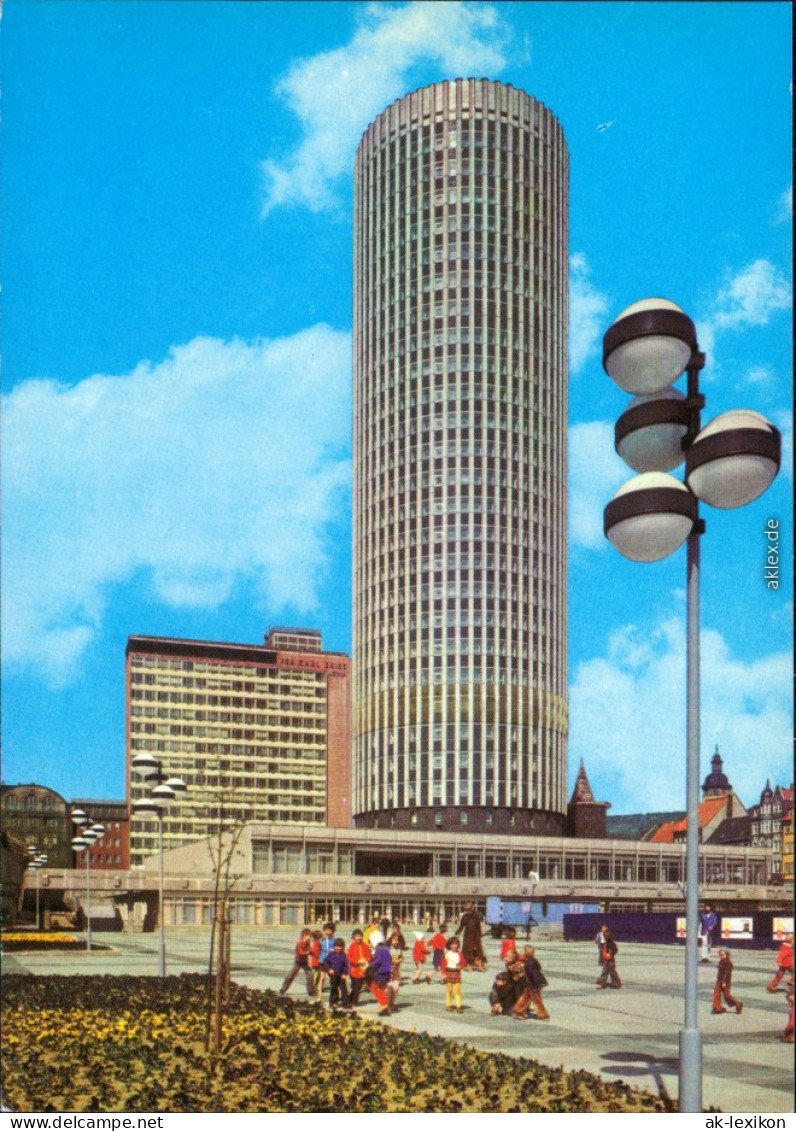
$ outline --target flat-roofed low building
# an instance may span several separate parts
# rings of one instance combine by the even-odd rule
[[[239,879],[229,896],[235,923],[260,924],[367,921],[378,910],[407,921],[455,923],[467,902],[474,902],[483,915],[489,896],[563,904],[575,908],[594,901],[607,911],[683,911],[686,846],[681,843],[654,844],[642,841],[531,837],[514,834],[483,834],[391,829],[343,829],[254,823],[244,826],[230,865]],[[700,847],[700,890],[704,897],[727,913],[741,914],[750,908],[787,908],[792,892],[765,888],[770,859],[768,851],[745,846]],[[212,922],[213,892],[213,842],[208,839],[166,853],[165,923],[186,925]],[[146,861],[138,882],[153,898],[159,862],[155,855]]]
[[[149,785],[131,773],[131,759],[144,752],[158,758],[165,775],[183,778],[188,789],[183,799],[163,813],[164,845],[169,849],[207,836],[223,814],[224,822],[271,821],[344,827],[350,823],[350,659],[343,653],[323,651],[320,631],[278,627],[269,631],[262,646],[143,636],[129,636],[126,660],[127,722],[126,726],[127,802],[148,796]],[[157,821],[132,819],[130,837],[130,863],[136,865],[158,848]]]

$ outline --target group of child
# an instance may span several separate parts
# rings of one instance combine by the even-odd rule
[[[303,971],[308,996],[320,1004],[325,985],[328,980],[330,1010],[351,1011],[359,1005],[363,987],[368,987],[379,1007],[379,1015],[388,1015],[395,1009],[401,982],[401,968],[407,946],[399,922],[383,923],[375,919],[366,929],[354,928],[348,947],[343,939],[335,936],[335,925],[328,921],[321,930],[303,929],[295,948],[294,962],[279,991],[284,996],[299,973]],[[532,1005],[539,1020],[549,1020],[540,992],[546,981],[532,947],[526,946],[522,957],[518,956],[512,932],[504,942],[501,953],[506,969],[497,975],[489,1000],[493,1013],[509,1013],[518,1020],[527,1017]],[[446,986],[446,1011],[463,1013],[461,990],[463,970],[484,968],[468,966],[456,934],[447,935],[446,924],[442,924],[427,943],[424,931],[416,931],[411,953],[415,968],[412,983],[440,981]]]
[[[543,1000],[542,990],[548,983],[532,946],[526,945],[521,955],[517,949],[516,930],[509,928],[501,946],[500,955],[506,968],[497,974],[489,996],[490,1007],[493,1014],[505,1014],[521,1021],[531,1016],[546,1022],[550,1017]]]
[[[382,923],[375,919],[366,929],[354,928],[348,946],[343,939],[335,936],[335,924],[327,921],[322,930],[303,929],[295,948],[293,965],[278,991],[284,996],[300,972],[304,973],[307,995],[320,1004],[327,979],[329,986],[329,1006],[331,1010],[351,1011],[359,1005],[363,986],[370,990],[379,1006],[379,1015],[388,1015],[395,1009],[401,982],[401,968],[407,946],[399,922]],[[446,1010],[462,1012],[461,988],[462,972],[467,966],[456,934],[448,936],[443,923],[427,943],[423,931],[415,932],[412,954],[415,970],[412,983],[440,981],[446,986]]]

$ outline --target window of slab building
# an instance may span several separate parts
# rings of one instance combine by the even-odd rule
[[[678,860],[663,860],[661,866],[661,883],[676,883],[682,879],[680,861]]]
[[[346,848],[338,848],[338,858],[336,874],[341,875],[353,875],[354,871],[354,850]]]
[[[614,862],[614,880],[617,882],[623,882],[627,883],[636,881],[636,877],[635,858],[619,857]]]
[[[524,879],[528,877],[530,872],[538,870],[535,856],[520,856],[514,854],[512,865],[512,879]]]
[[[586,880],[586,861],[585,857],[567,857],[565,861],[565,879]]]
[[[297,874],[303,872],[302,849],[300,843],[288,842],[273,842],[273,862],[272,869],[274,874]]]
[[[487,853],[485,861],[485,874],[486,878],[508,878],[509,872],[507,857],[503,854]]]
[[[638,863],[638,881],[651,883],[658,882],[659,878],[659,861],[656,859],[647,859],[641,858]]]
[[[434,874],[440,877],[451,877],[453,874],[453,858],[451,853],[439,853],[435,855]]]
[[[597,857],[592,857],[590,863],[590,874],[589,878],[594,881],[610,881],[612,877],[611,874],[611,861],[610,857],[599,856]]]
[[[480,877],[481,873],[481,857],[480,853],[459,852],[457,860],[456,873],[458,877]]]
[[[306,848],[306,873],[331,874],[336,871],[334,865],[334,849],[330,846],[314,846],[308,845]]]
[[[561,871],[562,863],[561,858],[557,855],[547,855],[541,854],[539,860],[539,874],[541,879],[556,880],[561,878]]]

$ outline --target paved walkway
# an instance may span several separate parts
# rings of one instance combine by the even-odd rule
[[[662,1089],[675,1099],[678,1091],[678,1034],[683,1022],[684,951],[678,947],[619,943],[618,969],[625,985],[618,991],[598,991],[594,984],[598,971],[594,944],[539,940],[534,946],[550,983],[544,995],[552,1021],[520,1021],[490,1015],[487,998],[498,963],[498,942],[487,938],[488,974],[465,974],[463,984],[464,1014],[446,1014],[442,985],[402,985],[397,1012],[377,1023],[444,1036],[480,1049],[532,1057],[550,1065],[586,1069],[656,1093]],[[703,1103],[730,1113],[780,1113],[793,1111],[793,1047],[778,1041],[788,1015],[783,983],[775,996],[764,988],[775,968],[774,952],[736,951],[733,992],[744,1004],[743,1014],[712,1015],[710,1009],[716,962],[699,966],[700,1024],[703,1035]],[[157,935],[95,935],[114,950],[61,956],[48,952],[3,956],[3,972],[155,975],[157,971]],[[291,963],[297,928],[255,928],[242,926],[232,928],[232,976],[235,981],[255,988],[277,990]],[[167,973],[198,972],[206,969],[209,933],[204,927],[167,930]],[[376,1005],[370,994],[361,1015],[375,1018]],[[290,993],[300,999],[304,992],[297,978]],[[338,931],[348,940],[350,927]],[[414,965],[407,959],[410,976]]]

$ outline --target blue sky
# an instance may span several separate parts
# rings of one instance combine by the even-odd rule
[[[444,78],[482,74],[524,88],[551,108],[564,127],[570,153],[571,357],[570,482],[570,779],[583,756],[595,793],[620,812],[684,805],[684,550],[656,565],[634,565],[617,556],[602,536],[602,507],[630,473],[612,451],[613,422],[627,401],[601,369],[601,335],[623,306],[653,293],[675,300],[695,319],[707,357],[705,422],[731,407],[750,407],[767,414],[786,434],[786,467],[765,497],[737,512],[709,512],[703,547],[703,774],[718,743],[731,781],[748,806],[766,781],[791,781],[791,292],[790,5],[786,3],[257,3],[6,0],[2,21],[4,136],[3,250],[3,780],[43,782],[67,796],[124,796],[124,648],[130,633],[259,643],[270,624],[321,627],[326,648],[350,652],[351,169],[361,131],[385,106],[411,89]],[[765,528],[771,518],[780,521],[782,566],[778,590],[765,588]]]

